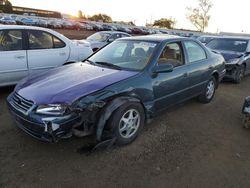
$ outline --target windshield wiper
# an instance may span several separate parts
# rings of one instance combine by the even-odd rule
[[[105,62],[95,62],[95,64],[97,64],[109,67],[121,70],[122,68],[120,66],[109,63]]]
[[[84,60],[90,63],[90,64],[94,65],[96,64],[92,61],[88,59]]]

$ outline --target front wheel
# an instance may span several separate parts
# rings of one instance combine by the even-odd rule
[[[145,115],[144,110],[141,104],[128,102],[128,103],[123,105],[117,109],[111,117],[108,123],[109,124],[108,126],[111,130],[112,131],[118,145],[125,145],[130,143],[134,141],[135,140],[144,124],[145,120]]]
[[[207,103],[211,102],[211,101],[213,98],[215,93],[216,85],[216,81],[214,77],[212,77],[208,82],[206,86],[206,87],[203,92],[199,97],[199,101],[203,103]]]

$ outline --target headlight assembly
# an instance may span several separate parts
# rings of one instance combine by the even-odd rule
[[[36,108],[36,113],[40,114],[53,115],[61,115],[65,113],[67,109],[67,106],[66,105],[58,104],[50,104],[46,105],[42,105],[38,106],[37,110]]]

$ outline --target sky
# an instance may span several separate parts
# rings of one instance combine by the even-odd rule
[[[77,16],[78,10],[82,10],[85,15],[91,15],[99,13],[104,13],[110,15],[114,21],[135,21],[136,25],[145,25],[147,21],[149,23],[161,18],[173,18],[177,20],[176,28],[195,29],[195,27],[186,19],[187,12],[186,7],[193,7],[197,5],[197,0],[153,0],[148,1],[144,0],[73,0],[69,1],[63,0],[10,0],[14,6],[20,6],[43,9],[58,11]],[[227,32],[250,33],[250,27],[248,14],[250,9],[250,0],[212,0],[213,6],[210,12],[211,16],[209,27],[205,30],[208,32]]]

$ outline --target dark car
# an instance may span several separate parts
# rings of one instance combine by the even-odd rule
[[[250,73],[250,44],[249,42],[250,38],[242,37],[223,37],[219,38],[216,38],[207,44],[207,47],[220,53],[224,56],[226,63],[226,72],[225,79],[229,80],[233,80],[236,83],[240,83],[242,79],[245,75]]]
[[[72,135],[83,136],[94,133],[99,142],[107,138],[115,138],[117,144],[128,144],[135,139],[146,121],[156,116],[162,111],[172,106],[197,96],[201,102],[207,103],[212,100],[216,89],[225,72],[224,61],[222,56],[212,52],[197,41],[191,39],[171,36],[157,36],[132,37],[116,40],[91,56],[84,62],[77,63],[54,69],[46,73],[32,76],[21,81],[7,99],[10,110],[19,127],[29,134],[38,139],[52,142],[62,138],[67,138]]]
[[[204,36],[200,36],[196,39],[205,45],[211,41],[218,36],[206,35],[202,35]]]

